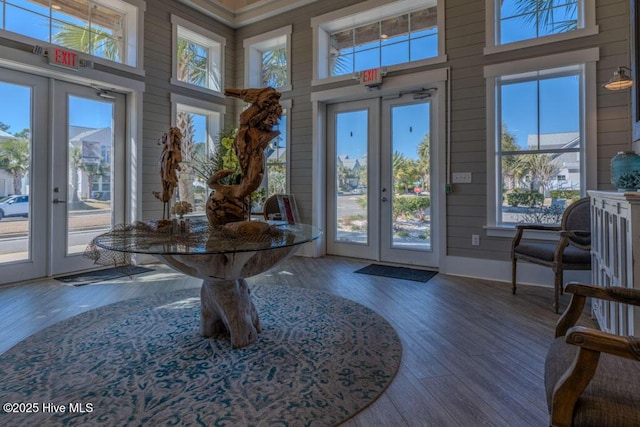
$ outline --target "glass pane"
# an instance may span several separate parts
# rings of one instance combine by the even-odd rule
[[[535,19],[532,24],[531,21],[532,15],[526,15],[526,17],[521,16],[517,16],[513,18],[502,19],[500,22],[500,38],[499,43],[503,44],[536,38],[537,36],[536,32]]]
[[[336,114],[335,146],[336,150],[335,166],[336,192],[335,196],[336,216],[336,232],[335,241],[366,244],[368,240],[368,210],[367,176],[368,170],[367,160],[368,138],[368,111],[363,109],[358,111],[346,112]]]
[[[538,131],[538,81],[529,81],[525,82],[502,84],[500,87],[500,95],[501,103],[499,107],[499,113],[502,125],[502,138],[504,151],[526,150],[534,150],[538,148],[538,143],[537,139]]]
[[[431,35],[414,39],[412,34],[412,38],[410,42],[410,61],[415,61],[434,57],[438,55],[438,37],[436,33],[435,35]]]
[[[503,197],[500,214],[502,224],[531,223],[558,224],[565,209],[569,204],[580,198],[581,191],[580,184],[581,166],[579,152],[559,152],[546,154],[509,155],[501,157]]]
[[[267,158],[267,196],[275,194],[280,194],[287,193],[286,173],[287,155],[287,142],[286,138],[287,118],[286,113],[281,116],[278,126],[274,126],[274,130],[280,130],[282,133],[271,141],[265,153]]]
[[[412,34],[419,31],[427,29],[437,28],[437,7],[432,7],[430,8],[414,12],[410,14],[410,29]]]
[[[43,41],[49,41],[49,20],[48,15],[42,15],[6,4],[5,9],[5,29],[17,33]],[[23,2],[27,4],[31,2]]]
[[[205,204],[209,192],[205,179],[197,174],[193,166],[194,159],[207,151],[207,117],[206,115],[189,112],[179,108],[177,114],[176,123],[183,135],[182,144],[182,154],[183,162],[181,165],[181,170],[178,174],[178,185],[176,196],[178,200],[190,203],[194,212],[204,212]]]
[[[179,38],[178,43],[178,50],[177,55],[178,59],[177,70],[177,80],[204,87],[207,82],[207,58],[208,52],[206,47],[184,38]]]
[[[392,107],[391,113],[392,175],[393,179],[392,200],[392,247],[397,248],[419,250],[427,250],[431,248],[430,205],[430,116],[429,112],[430,104],[426,102],[417,104]]]
[[[67,254],[81,253],[93,237],[110,229],[112,220],[112,180],[114,139],[113,134],[113,107],[111,103],[70,96],[68,100],[68,135],[69,139],[68,166],[68,186],[69,190],[67,208]]]
[[[274,49],[263,52],[262,57],[262,85],[277,88],[286,86],[288,82],[286,48],[284,47]]]
[[[560,133],[573,133],[576,138],[580,129],[580,99],[579,92],[580,79],[578,75],[540,80],[540,120],[541,148],[559,148],[564,144],[569,142],[564,138],[560,138],[554,142],[555,146],[550,147],[544,143],[544,135],[552,135]]]
[[[355,53],[355,71],[360,71],[368,69],[380,67],[380,52],[379,48],[372,49],[358,52]]]
[[[31,102],[32,92],[29,87],[0,82],[0,99],[11,100],[11,102],[0,103],[0,257],[0,263],[30,259],[31,226],[29,193],[31,173],[32,131],[31,114],[32,106]]]
[[[356,50],[361,49],[369,49],[375,46],[379,46],[380,34],[380,25],[377,21],[376,23],[370,24],[355,28],[354,33],[355,42],[354,45]]]
[[[397,17],[391,18],[380,22],[380,37],[383,42],[397,42],[408,39],[409,27],[408,15],[402,15]]]
[[[354,71],[354,57],[352,53],[337,52],[335,57],[332,55],[330,59],[330,68],[331,76],[335,76],[353,73]]]
[[[387,44],[383,45],[381,51],[381,66],[388,66],[403,63],[409,62],[409,43],[410,42],[406,41],[402,43]]]

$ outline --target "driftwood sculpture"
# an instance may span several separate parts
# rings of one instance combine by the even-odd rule
[[[164,133],[158,144],[162,145],[162,153],[160,159],[160,172],[162,183],[162,192],[154,191],[153,193],[155,197],[163,202],[163,219],[169,219],[170,209],[169,204],[173,195],[175,187],[178,186],[178,173],[181,169],[179,163],[182,162],[182,153],[181,149],[182,141],[182,133],[178,127],[171,127],[168,133]]]
[[[277,124],[282,113],[282,108],[279,102],[281,94],[272,88],[254,88],[250,89],[225,89],[225,95],[241,99],[252,104],[240,114],[239,127],[234,142],[234,150],[239,162],[241,172],[240,183],[230,185],[220,184],[220,180],[234,172],[230,170],[220,170],[208,179],[208,186],[213,189],[206,203],[206,214],[211,225],[219,225],[246,220],[250,212],[250,204],[249,195],[259,187],[263,179],[265,159],[264,151],[271,140],[281,133],[273,130],[273,126]]]

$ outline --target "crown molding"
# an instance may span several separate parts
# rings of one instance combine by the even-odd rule
[[[302,6],[313,3],[318,0],[262,0],[250,5],[244,6],[234,10],[216,0],[178,0],[181,2],[217,20],[234,28],[238,28],[253,23],[281,14]]]

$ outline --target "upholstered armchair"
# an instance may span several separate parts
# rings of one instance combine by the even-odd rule
[[[274,194],[267,198],[263,205],[263,215],[265,220],[275,219],[269,216],[274,215],[280,216],[280,209],[277,194]]]
[[[556,327],[556,337],[549,349],[545,362],[545,386],[551,426],[557,427],[602,426],[640,426],[640,336],[620,336],[581,326],[574,326],[582,314],[587,296],[591,297],[640,306],[640,290],[570,283],[565,288],[566,292],[573,294],[568,307],[559,320]]]
[[[512,293],[516,294],[517,270],[517,260],[523,260],[537,264],[551,267],[554,273],[554,290],[553,309],[557,314],[559,306],[559,296],[562,290],[563,282],[563,271],[568,270],[591,270],[591,240],[590,199],[586,197],[575,201],[565,209],[559,226],[535,224],[516,224],[516,234],[512,242],[511,254],[512,266]],[[551,233],[558,236],[559,241],[529,239],[524,233],[529,231],[535,231],[539,233]]]

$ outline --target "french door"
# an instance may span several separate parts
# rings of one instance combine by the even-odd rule
[[[10,70],[0,69],[0,98],[11,101],[0,105],[1,128],[0,137],[0,284],[21,281],[91,268],[93,263],[82,256],[87,245],[94,236],[110,228],[113,224],[124,221],[123,182],[124,170],[119,170],[124,164],[124,95],[109,94],[107,98],[101,97],[95,89]],[[20,207],[14,202],[16,194],[26,204]]]
[[[437,217],[431,214],[437,205],[437,162],[433,161],[436,138],[433,101],[429,99],[414,99],[410,95],[389,100],[380,98],[329,105],[327,113],[327,166],[327,253],[387,262],[436,267],[438,263],[437,254]]]

